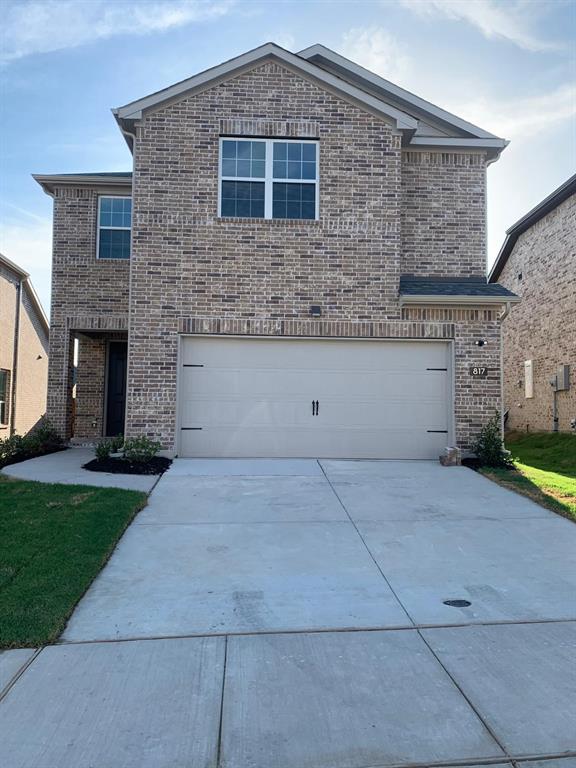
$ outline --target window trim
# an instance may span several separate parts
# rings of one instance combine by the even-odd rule
[[[10,420],[10,377],[11,371],[8,369],[0,368],[0,373],[5,374],[5,390],[3,394],[3,398],[0,399],[0,401],[4,403],[4,420],[0,419],[0,426],[4,428],[8,427]]]
[[[226,219],[232,218],[236,220],[250,219],[254,217],[222,216],[222,181],[229,181],[264,183],[264,217],[257,217],[257,220],[289,221],[310,222],[319,220],[319,204],[320,190],[319,179],[320,157],[320,142],[316,140],[278,137],[271,138],[261,137],[245,137],[230,135],[219,136],[218,181],[218,217]],[[273,147],[274,143],[287,143],[312,144],[316,146],[316,179],[289,179],[285,178],[273,179]],[[265,165],[265,177],[239,177],[223,176],[222,172],[223,154],[223,141],[238,141],[261,142],[266,144]],[[272,214],[273,198],[273,183],[291,183],[315,185],[315,215],[313,219],[300,218],[296,219],[282,218],[274,218]]]
[[[132,201],[133,197],[132,195],[99,194],[97,197],[97,225],[96,248],[96,256],[97,260],[106,261],[118,261],[125,262],[130,260],[132,253],[132,226],[129,227],[107,226],[103,229],[112,230],[130,231],[130,252],[128,258],[120,258],[114,257],[106,258],[100,257],[99,253],[101,225],[100,223],[101,211],[101,201],[104,199],[128,199]],[[132,207],[131,216],[131,225],[132,225],[133,209]]]

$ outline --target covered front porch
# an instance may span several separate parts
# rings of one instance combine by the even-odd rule
[[[126,401],[128,322],[127,316],[107,315],[95,317],[67,317],[64,323],[53,323],[51,329],[47,412],[54,426],[64,440],[79,443],[94,442],[105,436],[114,436],[124,432]]]
[[[124,433],[126,397],[127,344],[128,338],[127,332],[97,332],[85,331],[74,333],[74,382],[71,392],[71,412],[70,437],[73,442],[81,442]]]

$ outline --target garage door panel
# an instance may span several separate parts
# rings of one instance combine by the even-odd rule
[[[446,443],[444,434],[423,433],[419,430],[373,430],[368,434],[363,430],[341,430],[333,429],[323,433],[307,430],[290,429],[283,433],[271,428],[232,432],[211,428],[199,432],[193,431],[184,432],[182,440],[182,455],[193,457],[235,457],[336,458],[427,459],[440,455]]]
[[[182,345],[183,364],[179,389],[181,438],[180,456],[302,456],[364,458],[435,458],[448,442],[449,346],[446,342],[400,342],[386,341],[211,338],[186,338]],[[319,415],[312,414],[312,400],[319,403]]]
[[[446,374],[413,368],[404,370],[393,368],[381,371],[332,369],[320,371],[312,378],[309,370],[303,369],[292,370],[283,368],[275,371],[259,368],[242,370],[219,368],[185,369],[182,380],[185,391],[192,388],[196,397],[236,396],[266,398],[272,391],[278,397],[299,397],[317,399],[325,395],[360,396],[372,396],[381,399],[402,396],[407,402],[423,392],[430,391],[432,395],[444,397]]]
[[[311,344],[313,348],[314,369],[321,370],[333,368],[341,370],[343,350],[346,355],[347,368],[374,370],[380,368],[384,370],[388,369],[391,359],[390,351],[392,347],[395,367],[415,368],[415,354],[418,359],[418,367],[446,367],[448,348],[446,344],[414,341],[407,342],[377,342],[361,340],[341,340],[251,339],[199,337],[184,341],[182,352],[182,364],[187,365],[202,365],[207,368],[246,369],[260,368],[275,369],[279,368],[311,370]],[[366,346],[370,344],[370,353],[367,359]],[[285,349],[279,353],[280,344]]]
[[[443,416],[438,414],[443,405],[443,398],[432,398],[428,396],[415,403],[408,403],[402,397],[392,398],[386,401],[353,399],[353,402],[328,399],[318,400],[318,416],[312,416],[312,400],[277,401],[218,399],[217,403],[207,398],[187,403],[183,408],[183,424],[192,427],[212,426],[222,428],[240,428],[255,427],[288,428],[295,426],[317,430],[324,430],[332,426],[352,428],[369,427],[385,428],[389,426],[400,429],[407,423],[406,409],[410,407],[410,418],[431,429],[442,428],[445,423]]]

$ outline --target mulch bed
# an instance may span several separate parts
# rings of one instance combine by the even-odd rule
[[[147,462],[140,462],[132,461],[122,458],[93,459],[82,467],[90,471],[118,474],[143,475],[151,475],[162,474],[168,469],[172,462],[170,459],[163,457],[155,457]]]
[[[478,458],[471,457],[462,459],[462,465],[477,471],[482,470],[480,469],[490,470],[490,467],[483,465]],[[498,468],[512,471],[515,469],[514,466],[506,466]]]

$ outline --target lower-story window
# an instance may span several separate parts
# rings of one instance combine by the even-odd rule
[[[7,402],[8,398],[8,391],[9,371],[0,368],[0,424],[7,424],[8,416],[8,406]]]

